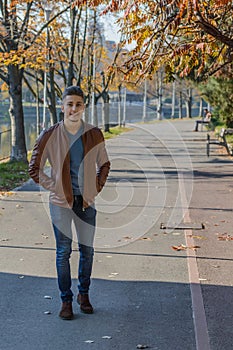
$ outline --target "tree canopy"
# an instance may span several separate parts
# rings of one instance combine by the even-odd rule
[[[118,23],[124,39],[122,44],[133,44],[134,47],[131,52],[131,57],[124,65],[124,72],[129,76],[137,73],[141,77],[152,74],[161,66],[165,66],[166,74],[171,76],[175,72],[181,76],[193,75],[195,79],[203,79],[220,71],[224,68],[231,64],[233,57],[233,28],[232,23],[233,13],[232,0],[149,0],[145,2],[144,0],[126,0],[122,1],[116,0],[107,1],[103,0],[77,0],[73,3],[79,6],[84,3],[93,6],[106,5],[103,14],[109,12],[118,12],[120,17]]]

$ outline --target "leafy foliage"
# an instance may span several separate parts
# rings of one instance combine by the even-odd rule
[[[215,117],[221,116],[221,120],[225,123],[227,127],[233,128],[233,78],[218,78],[213,78],[209,79],[208,83],[202,85],[201,90],[206,99],[211,103],[211,105],[215,107]]]
[[[124,37],[122,44],[134,44],[134,48],[131,52],[131,58],[124,64],[125,72],[129,77],[138,73],[140,77],[153,74],[160,67],[165,65],[165,72],[172,77],[172,74],[177,73],[182,77],[191,74],[197,79],[203,79],[215,73],[232,62],[233,40],[233,30],[232,25],[233,9],[231,0],[157,0],[126,0],[122,1],[114,0],[108,1],[102,0],[78,0],[73,2],[78,6],[84,3],[90,6],[95,6],[106,4],[103,14],[109,11],[113,12],[118,11],[122,15],[118,22]]]

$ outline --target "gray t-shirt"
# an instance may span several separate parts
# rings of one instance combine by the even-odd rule
[[[73,135],[68,132],[67,133],[70,143],[70,172],[73,191],[74,196],[75,195],[81,195],[83,192],[83,177],[84,173],[83,164],[83,160],[84,154],[82,138],[83,130],[83,125],[78,131],[77,133]]]

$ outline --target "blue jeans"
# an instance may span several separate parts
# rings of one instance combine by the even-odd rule
[[[72,209],[60,207],[50,203],[50,213],[56,241],[56,264],[58,280],[58,284],[62,301],[73,301],[73,294],[71,288],[70,258],[72,250],[72,232],[71,225],[73,221],[77,236],[80,256],[79,260],[78,275],[78,289],[80,294],[88,294],[90,283],[90,278],[92,270],[94,250],[93,246],[96,218],[96,210],[92,205],[83,211],[82,208],[82,204],[79,200],[75,201]]]

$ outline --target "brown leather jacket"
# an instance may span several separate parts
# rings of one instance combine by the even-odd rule
[[[72,207],[73,203],[73,195],[70,172],[69,140],[64,126],[64,122],[62,121],[43,131],[37,140],[33,150],[31,159],[29,165],[29,174],[34,181],[46,189],[50,191],[50,200],[53,204],[64,207]],[[94,202],[95,197],[102,189],[106,181],[110,168],[110,164],[105,147],[104,137],[100,129],[82,121],[84,129],[82,137],[84,152],[84,177],[83,200],[84,209]],[[47,176],[44,170],[47,160],[51,167],[51,175]]]

